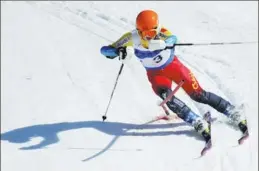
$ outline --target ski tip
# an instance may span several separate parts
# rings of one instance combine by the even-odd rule
[[[248,139],[249,135],[250,134],[247,134],[243,136],[238,140],[238,144],[241,145]]]
[[[211,148],[212,147],[207,147],[203,148],[201,152],[201,156],[205,156],[207,153]]]
[[[204,148],[203,148],[201,152],[201,156],[203,156],[211,149],[212,145],[211,140],[209,140],[206,144]]]

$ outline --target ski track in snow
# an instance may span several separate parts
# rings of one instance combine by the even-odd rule
[[[207,155],[201,158],[197,158],[203,146],[203,141],[195,142],[199,137],[189,126],[181,122],[166,123],[162,121],[146,126],[139,130],[135,129],[141,122],[145,122],[158,114],[161,110],[156,108],[152,100],[156,99],[148,86],[147,80],[143,69],[133,60],[125,68],[119,82],[114,98],[110,113],[112,115],[110,120],[115,120],[115,123],[106,122],[104,127],[100,121],[91,122],[97,115],[104,109],[114,82],[119,63],[109,61],[103,64],[107,68],[99,71],[108,73],[107,78],[103,78],[100,73],[95,72],[100,79],[100,85],[84,80],[89,74],[86,69],[80,73],[81,65],[77,68],[73,68],[79,62],[91,67],[84,59],[79,57],[72,63],[73,59],[68,55],[62,54],[64,50],[57,58],[61,66],[63,74],[74,87],[74,93],[83,93],[77,97],[86,96],[80,100],[91,105],[90,111],[94,111],[92,116],[83,116],[78,114],[88,111],[82,106],[74,121],[70,121],[74,116],[60,115],[52,115],[56,120],[37,120],[36,125],[33,121],[25,121],[23,125],[18,123],[6,125],[8,114],[3,113],[4,121],[4,130],[1,134],[1,140],[7,140],[14,143],[19,143],[19,138],[15,139],[11,136],[29,136],[29,140],[23,140],[23,144],[38,136],[45,139],[35,145],[19,145],[12,146],[4,143],[4,148],[9,148],[13,154],[24,155],[36,161],[44,159],[36,151],[40,149],[45,150],[44,154],[49,156],[48,151],[62,150],[62,154],[50,156],[55,161],[63,155],[68,155],[63,149],[77,149],[78,154],[72,151],[70,155],[76,155],[75,158],[64,157],[64,161],[72,164],[58,165],[58,170],[71,170],[76,163],[79,170],[87,168],[91,170],[103,170],[115,159],[123,158],[119,163],[111,165],[118,170],[136,170],[135,166],[129,165],[128,159],[133,159],[141,170],[170,170],[181,171],[186,170],[235,171],[247,169],[252,171],[256,170],[257,155],[253,150],[251,140],[257,141],[251,137],[242,147],[232,147],[238,137],[238,133],[224,124],[218,124],[212,125],[212,135],[215,146]],[[111,43],[127,31],[134,28],[134,19],[130,18],[136,14],[146,3],[134,7],[135,12],[116,13],[112,15],[102,11],[106,8],[112,11],[112,6],[109,8],[99,2],[82,2],[74,3],[73,2],[19,2],[21,6],[33,12],[40,11],[36,16],[50,16],[52,21],[59,20],[67,24],[67,27],[74,26],[85,33],[95,36],[96,46],[100,46]],[[238,82],[242,79],[235,77],[237,64],[233,60],[224,58],[210,51],[202,51],[207,47],[200,47],[196,49],[186,47],[177,49],[177,55],[194,73],[204,88],[219,94],[231,101],[236,103],[243,100],[249,108],[247,94],[251,91],[247,90],[238,97],[234,94],[243,84],[244,88],[253,82],[244,83],[230,91],[231,87],[226,87],[232,79]],[[202,11],[196,6],[197,10],[189,14],[197,12],[195,16],[200,19],[202,25],[194,25],[194,29],[206,29],[205,35],[212,36],[208,33],[219,33],[223,29],[227,33],[233,31],[231,25],[220,25],[228,21],[222,21],[221,15],[212,16],[214,10],[210,13],[206,10]],[[181,98],[196,111],[202,115],[209,109],[215,117],[225,120],[223,115],[210,108],[192,101],[180,90],[177,94]],[[63,131],[78,129],[85,130],[75,132],[75,137],[90,135],[97,140],[88,144],[72,142]],[[123,97],[132,93],[137,94],[144,92],[139,96],[135,95],[125,101],[135,105],[121,117],[122,109],[127,108],[126,104],[114,105],[120,102],[118,96]],[[4,171],[15,170],[15,166],[10,166],[11,161],[7,149],[3,151]],[[96,98],[97,94],[90,88],[100,87],[105,95],[104,99]],[[0,2],[5,6],[14,9],[20,5],[15,2]],[[127,84],[133,88],[125,95],[120,95]],[[101,63],[105,58],[92,59],[91,63]],[[188,156],[189,149],[188,144],[196,148]],[[142,106],[141,100],[150,98],[151,100]],[[255,123],[251,121],[252,131],[257,131]],[[55,170],[51,164],[42,170]],[[95,129],[92,133],[86,133],[85,128]],[[258,52],[250,52],[249,54],[254,57],[258,56]],[[177,146],[181,146],[183,152],[179,155],[180,149],[176,153]],[[3,111],[9,113],[7,102],[2,106],[7,108]],[[235,33],[242,37],[241,27]],[[215,72],[217,67],[223,68],[222,72]],[[232,135],[234,135],[229,144],[226,139]],[[224,78],[224,72],[227,67],[229,72]],[[89,164],[85,165],[70,160],[75,160]],[[96,152],[89,151],[93,147],[102,147],[96,148]],[[26,163],[23,170],[30,170]],[[84,147],[68,147],[74,144]],[[249,26],[243,26],[242,28],[249,31]],[[4,81],[8,81],[7,76],[4,72]],[[252,28],[248,35],[254,36]],[[17,147],[25,152],[16,152]],[[155,8],[155,3],[151,3],[150,7]],[[156,9],[164,9],[163,4]],[[252,116],[248,115],[248,121],[252,120]],[[117,5],[113,6],[118,8],[124,3]],[[178,1],[175,6],[182,6]],[[98,104],[98,100],[102,101],[103,105]],[[96,136],[96,129],[101,132]],[[87,156],[82,149],[87,149]],[[31,166],[32,171],[38,166]],[[175,29],[180,32],[181,26]],[[205,40],[202,36],[196,39]],[[131,141],[137,144],[128,145]],[[153,147],[161,147],[160,151]],[[139,109],[138,113],[130,114]],[[29,153],[33,148],[36,152]],[[90,39],[84,42],[92,43]],[[228,52],[231,50],[227,49],[222,51]],[[238,56],[238,52],[231,55]],[[221,136],[220,132],[227,132]],[[147,109],[152,103],[154,106]],[[55,133],[50,135],[47,131]],[[126,157],[130,152],[132,156]],[[75,120],[87,120],[81,122]],[[104,136],[98,140],[98,136]],[[151,157],[156,153],[157,157]],[[221,12],[226,13],[223,8]],[[29,155],[23,154],[27,151]],[[249,23],[249,19],[244,21]],[[208,41],[212,41],[209,36]],[[98,52],[90,56],[95,56]],[[3,56],[6,60],[5,52]],[[35,79],[31,77],[27,80]],[[20,159],[16,156],[15,160]],[[104,164],[104,167],[98,166]],[[27,127],[24,125],[32,125]]]

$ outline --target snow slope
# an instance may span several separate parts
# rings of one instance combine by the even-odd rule
[[[154,9],[159,13],[161,22],[179,37],[179,41],[192,43],[209,42],[258,41],[258,7],[257,2],[158,2],[142,2],[134,3],[125,1],[119,2],[15,2],[1,1],[1,114],[1,154],[2,160],[1,171],[16,171],[20,170],[33,171],[63,171],[80,170],[101,171],[105,170],[120,171],[145,170],[156,171],[245,171],[257,171],[258,149],[258,53],[257,44],[230,45],[220,46],[193,46],[177,48],[176,52],[182,62],[192,69],[204,89],[212,91],[221,95],[234,103],[239,104],[243,102],[246,106],[246,111],[251,137],[244,145],[233,148],[240,133],[223,124],[214,124],[212,130],[215,147],[204,158],[197,158],[204,143],[190,126],[180,121],[166,122],[159,122],[145,126],[137,130],[138,125],[145,122],[162,113],[162,109],[156,106],[157,97],[153,93],[146,77],[145,71],[137,60],[133,59],[124,69],[122,73],[108,113],[108,120],[103,123],[100,118],[104,113],[118,71],[121,64],[118,60],[108,60],[99,53],[100,47],[108,44],[120,37],[124,33],[134,28],[134,20],[139,11],[149,8]],[[176,95],[188,104],[192,109],[201,114],[205,111],[210,110],[214,116],[223,119],[222,115],[205,105],[194,103],[181,89]]]

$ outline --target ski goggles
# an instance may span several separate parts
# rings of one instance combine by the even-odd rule
[[[154,39],[156,36],[160,31],[160,27],[154,27],[153,29],[145,30],[138,30],[137,28],[138,33],[143,39],[147,40]]]

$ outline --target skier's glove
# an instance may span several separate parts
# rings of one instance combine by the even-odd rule
[[[171,47],[170,48],[174,47],[177,40],[176,36],[172,35],[173,36],[169,36],[167,39],[163,40],[160,39],[156,40],[150,40],[149,43],[149,50],[153,51],[158,50],[163,50],[167,47]]]
[[[119,57],[119,59],[122,63],[126,64],[125,63],[131,59],[134,54],[134,50],[133,47],[129,46],[125,47],[120,47],[117,49],[117,53]]]
[[[153,51],[158,50],[162,50],[166,48],[166,44],[164,40],[150,40],[149,43],[149,48],[148,46],[149,50]]]

